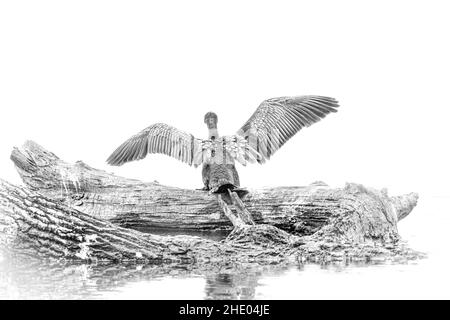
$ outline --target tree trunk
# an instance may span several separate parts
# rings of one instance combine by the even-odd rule
[[[23,256],[49,260],[77,260],[89,262],[99,262],[103,261],[122,262],[132,261],[142,264],[159,264],[188,263],[194,266],[194,270],[202,270],[226,263],[278,263],[283,261],[302,260],[315,261],[385,259],[406,259],[417,258],[417,254],[400,244],[396,233],[389,233],[382,239],[373,238],[372,241],[356,241],[355,233],[364,231],[366,221],[360,218],[355,211],[330,219],[331,223],[311,236],[298,237],[268,224],[248,224],[243,221],[243,216],[236,212],[232,220],[235,228],[225,240],[218,242],[194,236],[181,235],[177,236],[159,236],[120,227],[110,222],[95,218],[22,187],[14,186],[0,179],[0,250],[4,255],[19,257]],[[221,205],[226,206],[223,201],[219,201]],[[378,223],[373,228],[381,227]],[[228,210],[226,216],[231,214]]]
[[[94,217],[110,221],[120,226],[140,229],[167,228],[190,230],[232,229],[231,221],[222,213],[216,196],[203,191],[183,189],[165,186],[155,182],[145,183],[140,181],[120,177],[92,168],[80,161],[72,165],[61,160],[55,155],[33,142],[27,141],[21,149],[14,148],[11,158],[27,187],[70,207]],[[334,218],[352,213],[364,220],[361,230],[355,230],[351,237],[360,240],[366,238],[388,238],[396,233],[396,222],[407,216],[416,204],[418,195],[413,193],[399,197],[389,197],[386,191],[371,190],[356,184],[348,184],[343,188],[331,188],[323,183],[317,183],[304,187],[282,187],[251,190],[244,200],[244,204],[255,222],[272,225],[296,235],[311,235],[329,225]]]
[[[69,165],[33,142],[27,142],[22,150],[15,149],[11,157],[28,188],[14,186],[0,179],[0,243],[3,252],[16,255],[38,256],[48,259],[71,259],[87,261],[133,261],[161,264],[187,262],[203,269],[205,260],[209,268],[212,264],[254,262],[274,263],[283,260],[363,260],[377,258],[414,258],[419,255],[405,247],[399,240],[397,222],[409,214],[416,204],[418,196],[414,193],[398,197],[388,197],[386,190],[379,191],[348,183],[343,189],[333,189],[323,184],[316,184],[306,187],[285,187],[251,191],[243,202],[236,194],[229,193],[234,208],[220,197],[205,192],[168,187],[155,183],[147,183],[118,177],[90,167],[80,162]],[[165,227],[200,230],[232,226],[232,231],[225,240],[219,242],[192,236],[159,236],[124,228],[120,226],[145,227]]]

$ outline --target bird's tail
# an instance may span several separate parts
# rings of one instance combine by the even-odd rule
[[[241,188],[229,182],[230,181],[225,179],[223,180],[219,180],[217,184],[214,188],[211,189],[211,192],[216,194],[220,194],[227,204],[231,204],[232,203],[231,199],[229,195],[229,192],[236,192],[240,199],[244,199],[245,197],[249,192],[249,191],[243,188]]]

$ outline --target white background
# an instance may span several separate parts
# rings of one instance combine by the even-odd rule
[[[12,148],[30,138],[69,162],[81,160],[94,167],[148,181],[157,180],[163,184],[192,188],[201,187],[201,172],[166,156],[154,155],[119,168],[106,166],[105,160],[116,147],[131,135],[156,122],[165,122],[202,138],[208,135],[202,117],[208,110],[219,114],[219,133],[223,135],[236,132],[262,100],[276,96],[313,94],[331,96],[340,101],[339,112],[302,131],[292,139],[264,166],[238,167],[242,185],[248,187],[287,185],[304,185],[320,179],[333,186],[342,186],[347,180],[378,188],[386,187],[394,194],[416,191],[423,198],[449,196],[449,137],[450,27],[448,1],[217,1],[109,1],[1,1],[0,6],[0,177],[16,183],[21,182],[9,158]],[[417,226],[427,219],[426,213],[417,218]]]

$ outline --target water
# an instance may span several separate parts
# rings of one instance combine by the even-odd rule
[[[362,298],[428,298],[432,299],[449,298],[450,279],[447,269],[450,261],[447,246],[449,241],[445,238],[450,220],[447,211],[448,198],[429,198],[420,198],[418,205],[411,214],[399,224],[399,232],[412,248],[427,253],[428,258],[400,264],[384,263],[287,264],[266,266],[252,265],[234,265],[218,267],[212,269],[187,266],[146,266],[133,264],[123,265],[92,265],[68,263],[64,264],[38,264],[25,261],[0,260],[0,298],[5,299],[267,299]],[[221,238],[224,234],[213,234],[212,237]]]

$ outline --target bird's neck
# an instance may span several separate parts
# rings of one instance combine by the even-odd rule
[[[212,138],[216,139],[220,137],[219,136],[218,132],[217,127],[216,128],[212,128],[208,129],[209,131],[209,139],[214,139]]]

